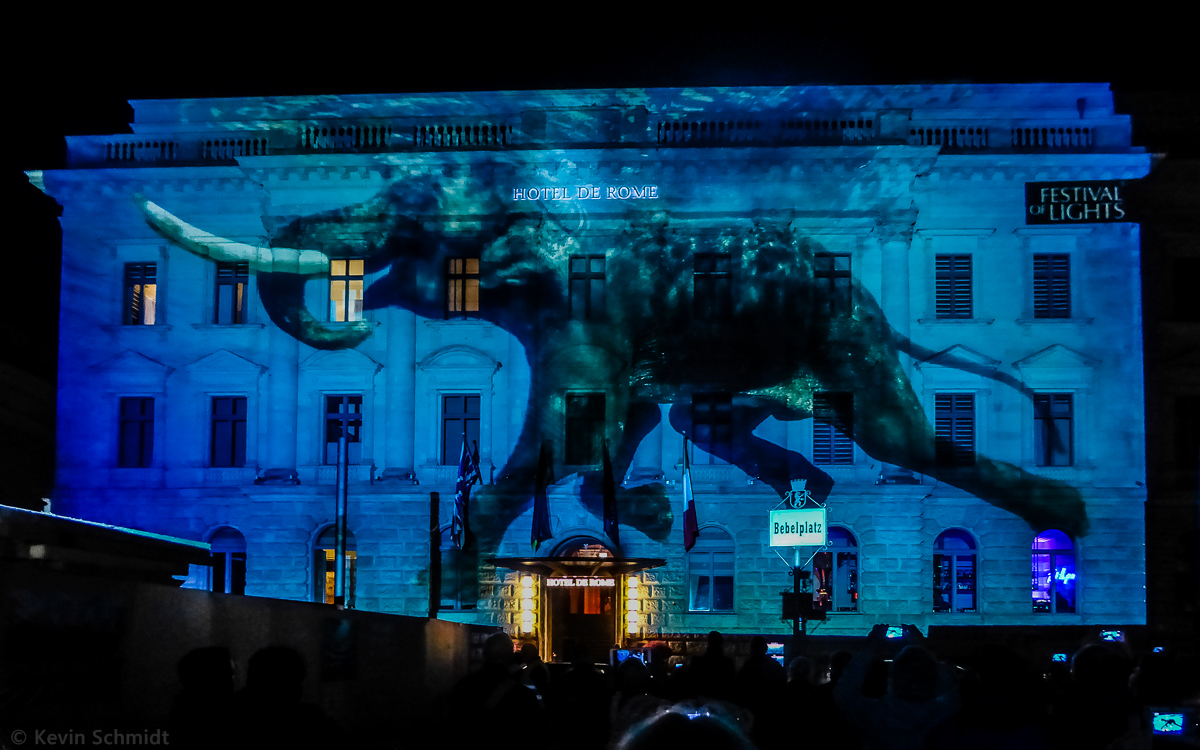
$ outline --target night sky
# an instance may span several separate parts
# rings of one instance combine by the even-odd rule
[[[128,99],[291,94],[384,93],[559,88],[908,83],[1101,81],[1113,83],[1120,111],[1135,114],[1134,143],[1181,157],[1200,157],[1193,142],[1200,125],[1195,25],[1179,17],[1137,15],[1145,6],[1105,6],[1099,4],[959,3],[950,8],[913,3],[909,12],[883,18],[867,4],[835,3],[840,13],[781,13],[760,4],[671,4],[651,13],[639,5],[560,3],[539,8],[510,2],[479,7],[435,2],[417,15],[412,4],[373,3],[329,3],[312,9],[278,3],[267,14],[243,8],[149,6],[147,10],[104,9],[88,17],[48,5],[9,25],[1,40],[6,57],[3,183],[14,231],[8,234],[6,259],[9,276],[29,280],[3,324],[0,360],[52,382],[55,371],[59,250],[56,204],[28,184],[21,170],[62,166],[65,135],[130,132]]]

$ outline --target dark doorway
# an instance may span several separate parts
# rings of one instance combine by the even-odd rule
[[[578,578],[571,580],[572,586],[547,586],[550,622],[550,648],[552,660],[558,662],[569,662],[576,647],[583,646],[593,662],[606,662],[608,657],[608,650],[616,644],[619,607],[617,578],[602,570],[593,578]],[[557,550],[556,557],[596,558],[600,559],[616,557],[611,550],[594,538],[578,538],[569,541]]]

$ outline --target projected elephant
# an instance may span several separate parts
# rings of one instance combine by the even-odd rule
[[[804,478],[816,499],[825,500],[834,481],[804,457],[752,434],[768,415],[784,422],[811,416],[814,392],[852,392],[852,413],[834,416],[872,458],[936,478],[1024,518],[1031,526],[1086,533],[1086,509],[1077,489],[981,455],[967,468],[940,465],[934,431],[899,361],[899,351],[921,358],[930,355],[893,331],[872,296],[848,277],[837,283],[816,264],[828,262],[820,243],[791,228],[786,216],[760,219],[742,228],[700,230],[671,214],[626,207],[616,236],[609,230],[600,244],[586,227],[565,228],[550,212],[519,212],[491,190],[436,183],[428,179],[398,181],[372,199],[350,207],[297,218],[278,228],[265,248],[235,243],[194,228],[148,200],[137,199],[151,226],[187,250],[216,260],[247,261],[258,275],[261,299],[274,324],[299,340],[320,350],[354,347],[371,335],[370,327],[330,327],[317,320],[302,304],[305,280],[328,275],[330,258],[366,258],[367,271],[379,274],[366,297],[367,308],[399,306],[435,320],[445,315],[445,274],[449,257],[480,257],[479,316],[512,333],[525,348],[531,370],[531,392],[518,443],[495,483],[478,492],[472,514],[483,551],[494,548],[507,526],[531,505],[540,445],[550,439],[561,466],[565,418],[563,403],[568,391],[606,392],[606,426],[616,477],[623,477],[641,440],[660,422],[659,404],[671,404],[668,417],[675,428],[690,435],[693,395],[717,392],[731,394],[731,440],[711,443],[711,451],[784,494],[794,479]],[[604,255],[606,314],[593,321],[571,319],[568,298],[568,266],[571,255]],[[663,540],[673,520],[661,484],[635,490],[620,502],[622,522]],[[584,502],[599,515],[599,471],[585,473]],[[989,374],[1023,391],[1021,384],[1006,376]],[[911,214],[898,230],[911,231]]]

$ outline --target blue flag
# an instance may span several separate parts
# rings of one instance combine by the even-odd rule
[[[550,524],[547,487],[554,482],[551,454],[548,444],[544,441],[540,451],[537,472],[531,535],[531,543],[533,550],[537,551],[541,543],[553,537]]]
[[[474,454],[468,451],[465,433],[461,450],[456,485],[456,491],[451,529],[451,537],[454,544],[458,549],[463,549],[468,541],[469,533],[469,509],[470,489],[473,484],[478,483],[482,484],[482,479],[478,466],[478,448],[476,443]]]

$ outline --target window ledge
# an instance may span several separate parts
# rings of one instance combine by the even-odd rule
[[[443,319],[426,318],[424,321],[426,325],[435,327],[449,325],[453,326],[486,324],[489,322],[481,317],[455,317]]]
[[[693,616],[697,617],[701,616],[708,617],[718,617],[737,618],[737,611],[707,611],[703,610],[695,611],[690,610],[683,613],[688,616]]]
[[[994,319],[972,318],[936,318],[932,319],[926,318],[920,318],[917,322],[922,325],[974,325],[979,326],[990,325],[994,323]]]
[[[264,324],[258,323],[230,324],[212,324],[194,323],[190,325],[197,330],[214,330],[237,331],[257,330],[265,328]]]
[[[106,331],[148,331],[167,332],[171,330],[172,326],[165,324],[143,325],[109,324],[103,324],[99,327]]]
[[[370,318],[365,318],[358,321],[322,321],[321,325],[330,329],[337,330],[352,329],[360,327],[364,325],[372,328],[381,326],[381,321]]]
[[[1017,324],[1023,326],[1067,325],[1089,325],[1093,323],[1094,318],[1081,318],[1074,317],[1070,318],[1020,318],[1016,320]]]

